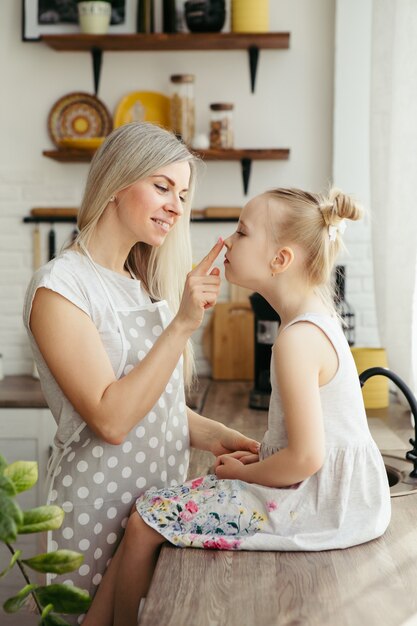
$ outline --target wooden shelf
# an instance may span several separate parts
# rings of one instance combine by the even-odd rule
[[[55,35],[44,35],[41,39],[45,44],[57,51],[90,52],[92,57],[94,84],[94,92],[97,96],[99,86],[103,51],[181,51],[200,50],[204,51],[213,50],[247,50],[249,55],[250,80],[252,94],[255,88],[256,76],[260,49],[289,49],[290,32],[269,32],[264,33],[179,33],[169,34],[165,33],[151,34],[92,35],[83,33]]]
[[[256,160],[288,160],[290,152],[288,148],[279,148],[277,149],[269,148],[267,149],[245,149],[211,150],[194,150],[192,151],[204,160],[211,161],[238,161],[243,159]],[[56,150],[47,150],[43,151],[43,155],[54,160],[61,162],[89,162],[94,154],[95,150],[69,150],[60,149]]]
[[[255,160],[288,160],[290,152],[288,148],[248,149],[208,150],[194,150],[192,151],[206,161],[240,161],[241,165],[244,193],[247,194],[249,185],[252,161]],[[61,162],[89,162],[94,154],[95,150],[69,150],[60,149],[56,150],[47,150],[43,151],[43,155],[54,160]]]
[[[290,32],[269,32],[265,33],[244,34],[238,33],[180,33],[170,34],[164,33],[148,34],[91,35],[82,33],[55,35],[44,35],[40,38],[45,44],[57,51],[91,51],[94,47],[104,51],[163,51],[208,50],[225,50],[248,49],[253,46],[259,49],[284,49],[289,48]]]

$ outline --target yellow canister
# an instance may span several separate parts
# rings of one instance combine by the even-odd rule
[[[269,28],[269,0],[232,0],[231,7],[231,28],[232,32],[241,33],[247,33],[268,32]]]
[[[365,408],[372,409],[386,408],[389,404],[389,382],[387,378],[383,376],[376,376],[369,379],[363,386],[362,390]],[[352,347],[351,351],[359,374],[372,367],[388,367],[386,350],[383,348]]]

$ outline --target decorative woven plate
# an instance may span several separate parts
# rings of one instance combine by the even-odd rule
[[[112,118],[107,108],[101,100],[94,96],[83,92],[73,92],[61,97],[53,106],[50,111],[48,118],[48,131],[51,138],[57,147],[60,147],[61,140],[65,138],[82,138],[103,137],[110,133],[112,129]]]

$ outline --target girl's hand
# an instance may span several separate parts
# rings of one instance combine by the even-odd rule
[[[220,270],[216,267],[210,270],[214,262],[220,253],[224,245],[224,240],[220,238],[207,255],[187,276],[182,298],[176,319],[184,325],[188,331],[192,332],[198,328],[202,322],[205,310],[214,306],[220,291]]]
[[[217,457],[226,454],[239,451],[242,453],[248,452],[258,456],[260,444],[256,441],[245,436],[238,431],[228,428],[222,424],[218,424],[218,429],[214,432],[212,440],[209,447],[210,451]]]
[[[259,461],[259,454],[255,454],[251,452],[247,451],[235,451],[235,452],[228,454],[229,457],[234,458],[238,460],[245,465],[257,462]],[[215,468],[222,464],[221,458],[227,455],[223,455],[217,458],[214,465]]]
[[[216,466],[215,471],[216,476],[220,479],[237,479],[244,480],[243,474],[244,466],[241,460],[233,457],[233,455],[227,455],[227,454],[219,457],[217,460],[218,465]]]

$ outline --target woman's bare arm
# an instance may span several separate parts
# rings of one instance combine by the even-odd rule
[[[126,376],[116,379],[98,332],[88,315],[59,294],[45,288],[38,288],[34,298],[30,321],[30,327],[39,348],[50,370],[63,392],[81,416],[95,433],[109,443],[120,444],[128,433],[149,411],[155,404],[165,388],[192,332],[200,325],[205,309],[214,305],[218,294],[220,279],[216,268],[208,274],[211,266],[223,246],[221,241],[188,276],[179,312],[159,337],[150,351]]]

